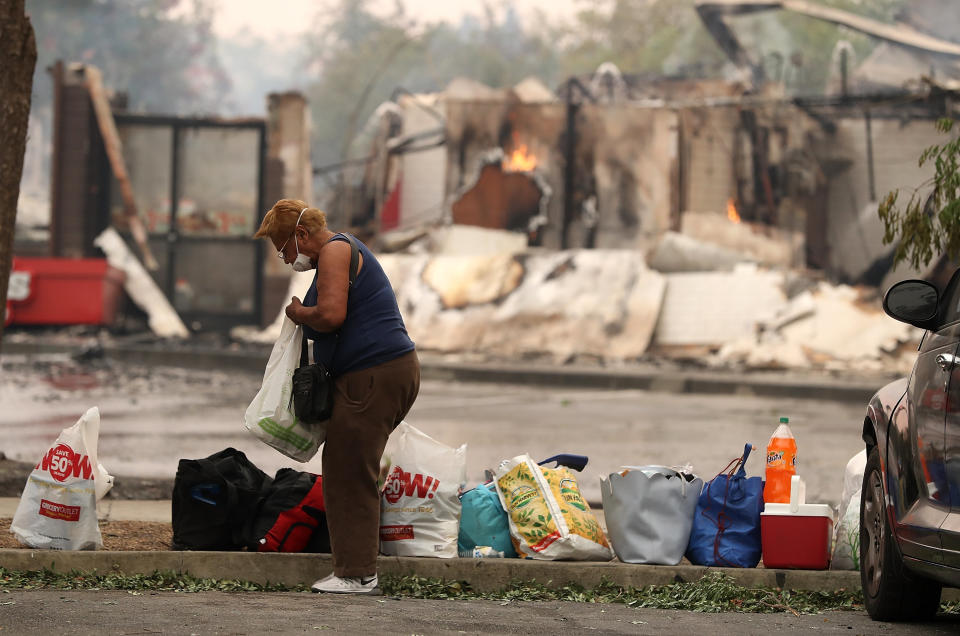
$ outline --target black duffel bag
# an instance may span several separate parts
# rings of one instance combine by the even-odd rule
[[[172,495],[173,550],[239,550],[245,545],[244,531],[259,508],[263,494],[272,484],[273,479],[249,461],[243,452],[229,447],[204,459],[180,459]]]

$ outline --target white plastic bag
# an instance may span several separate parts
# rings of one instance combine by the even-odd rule
[[[845,467],[838,518],[841,518],[846,510],[853,495],[861,490],[867,458],[865,449],[859,452],[850,459]]]
[[[835,532],[835,541],[830,566],[830,570],[859,570],[860,528],[860,516],[861,490],[859,490],[850,497],[844,514],[838,520]]]
[[[392,463],[381,493],[381,510],[380,529],[381,551],[384,555],[452,558],[458,556],[457,545],[461,507],[459,493],[466,482],[466,444],[455,449],[438,442],[406,422],[402,422],[393,433],[397,440],[391,455]]]
[[[307,462],[313,457],[325,439],[326,423],[308,424],[301,421],[295,416],[292,395],[292,377],[300,362],[303,330],[289,319],[285,317],[281,331],[268,360],[261,388],[246,410],[244,417],[244,426],[260,440],[287,456],[301,462]]]
[[[508,514],[511,535],[519,556],[543,560],[609,560],[614,557],[605,534],[583,497],[573,474],[566,468],[549,469],[540,467],[527,455],[521,455],[501,463],[496,472],[495,483],[501,503]]]
[[[830,566],[830,570],[859,570],[860,524],[860,507],[861,491],[866,462],[866,451],[862,450],[849,460],[845,468],[841,500],[834,532],[834,544]]]
[[[113,479],[99,462],[97,453],[100,416],[98,408],[93,406],[72,426],[64,429],[30,474],[11,524],[11,530],[20,542],[32,548],[70,550],[100,549],[103,545],[95,503],[107,493],[113,484]]]

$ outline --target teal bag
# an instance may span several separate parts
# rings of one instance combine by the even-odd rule
[[[508,515],[501,505],[494,482],[475,487],[461,495],[461,515],[458,539],[458,553],[460,557],[473,557],[473,549],[478,546],[487,546],[502,553],[505,558],[517,558],[518,556],[511,539]],[[538,463],[542,465],[554,462],[558,466],[565,466],[581,472],[589,461],[586,456],[565,453],[556,455]]]
[[[471,557],[474,548],[478,546],[488,546],[503,553],[504,557],[514,558],[518,556],[512,544],[507,513],[501,505],[493,483],[479,486],[463,494],[461,498],[461,517],[458,538],[458,552],[461,557]]]

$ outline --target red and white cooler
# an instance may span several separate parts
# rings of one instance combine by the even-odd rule
[[[761,526],[763,563],[765,568],[823,570],[829,566],[834,518],[830,505],[805,503],[805,485],[799,476],[794,475],[791,481],[791,503],[766,503],[761,516]]]

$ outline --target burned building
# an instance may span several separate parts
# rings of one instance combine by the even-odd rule
[[[772,267],[822,270],[832,281],[883,284],[911,274],[901,268],[891,273],[891,248],[883,244],[876,202],[892,189],[911,191],[930,176],[916,161],[925,147],[943,140],[932,124],[938,117],[957,114],[960,45],[948,40],[950,28],[931,20],[933,0],[915,3],[903,25],[892,27],[799,0],[759,2],[719,0],[696,5],[702,20],[731,61],[726,80],[626,74],[610,64],[551,89],[535,78],[498,90],[465,79],[456,80],[439,93],[417,96],[401,90],[378,108],[353,147],[366,146],[367,155],[333,166],[310,168],[307,103],[296,93],[271,96],[267,120],[184,119],[131,114],[115,102],[113,111],[146,244],[158,264],[151,277],[186,322],[205,327],[269,323],[287,291],[289,274],[266,248],[249,239],[268,204],[284,195],[312,200],[319,176],[334,196],[321,203],[336,228],[348,228],[387,251],[440,228],[469,227],[507,230],[499,240],[541,252],[582,249],[629,251],[659,272],[697,271],[745,259]],[[91,239],[110,224],[125,229],[129,244],[137,244],[132,218],[82,80],[62,70],[58,82],[50,255],[83,256],[96,252]],[[862,61],[842,42],[834,52],[828,92],[814,96],[793,94],[783,72],[777,74],[737,39],[736,16],[771,10],[790,11],[867,34],[882,42]],[[481,240],[473,233],[447,249],[468,250]]]
[[[677,231],[738,249],[753,236],[784,246],[770,264],[821,269],[836,281],[883,283],[892,262],[876,212],[878,200],[893,189],[911,191],[930,176],[916,161],[923,149],[942,140],[934,125],[935,119],[958,112],[951,79],[960,78],[960,45],[923,30],[930,23],[926,3],[919,3],[909,24],[888,25],[811,3],[788,0],[761,3],[730,0],[697,4],[702,21],[731,60],[734,81],[624,75],[608,64],[591,76],[571,78],[554,91],[531,79],[509,89],[494,89],[459,79],[438,95],[400,96],[391,110],[395,133],[371,147],[377,182],[365,181],[368,202],[348,214],[380,233],[454,223],[511,230],[526,235],[529,245],[550,248],[634,248],[650,252],[666,232]],[[789,11],[866,34],[880,42],[869,57],[857,63],[848,46],[837,46],[829,93],[815,96],[795,95],[739,42],[729,18],[769,10]]]

